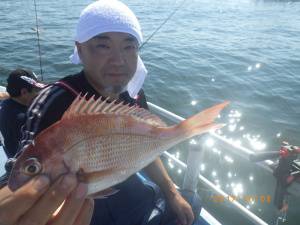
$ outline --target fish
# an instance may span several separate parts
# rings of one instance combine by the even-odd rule
[[[214,122],[223,108],[230,103],[227,101],[207,109],[177,124],[169,126],[156,115],[136,105],[125,104],[117,100],[111,101],[107,99],[91,97],[87,100],[86,96],[78,95],[63,115],[61,119],[38,134],[31,143],[27,145],[16,161],[9,177],[8,186],[11,190],[15,191],[35,176],[43,174],[48,176],[52,182],[64,173],[75,173],[79,181],[87,184],[88,188],[87,196],[94,198],[102,198],[118,192],[112,187],[122,182],[151,163],[165,151],[188,138],[208,132],[213,129],[219,129],[225,125]]]

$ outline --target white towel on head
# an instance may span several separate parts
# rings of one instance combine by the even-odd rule
[[[133,77],[129,82],[127,86],[127,90],[132,98],[135,98],[142,87],[148,71],[147,70],[143,62],[140,57],[139,55],[138,58],[137,69]]]
[[[135,15],[126,5],[121,2],[117,0],[100,0],[91,4],[84,9],[81,14],[78,22],[76,30],[75,41],[82,43],[87,41],[97,35],[107,32],[122,32],[130,34],[135,37],[141,46],[143,39],[140,25]],[[137,94],[142,87],[144,81],[147,74],[147,71],[140,57],[138,57],[138,62],[137,69],[133,77],[126,87],[131,97],[136,97]],[[70,57],[71,62],[74,64],[80,64],[81,62],[80,58],[78,54],[76,46],[75,45],[74,52]]]
[[[100,33],[111,32],[123,32],[128,33],[134,36],[138,41],[140,45],[143,41],[141,29],[139,22],[134,14],[126,5],[119,1],[115,0],[99,0],[87,6],[82,12],[78,21],[76,33],[75,40],[81,43],[86,41]]]

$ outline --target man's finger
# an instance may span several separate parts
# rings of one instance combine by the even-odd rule
[[[39,176],[32,179],[26,184],[14,192],[11,192],[8,187],[4,187],[4,188],[0,190],[0,222],[9,225],[14,223],[25,213],[29,210],[32,206],[48,188],[50,182],[48,177],[44,176]]]
[[[73,190],[76,186],[77,183],[76,178],[74,175],[69,174],[59,178],[47,191],[27,213],[23,216],[18,225],[30,225],[34,224],[43,225],[47,223],[51,219],[52,215],[61,204]]]
[[[80,212],[77,217],[75,222],[74,225],[89,225],[93,214],[94,202],[92,199],[86,199],[82,207]]]
[[[66,200],[63,205],[61,209],[50,224],[53,225],[73,225],[74,221],[76,220],[77,216],[81,209],[83,204],[84,204],[84,200],[86,196],[87,192],[87,185],[82,183],[77,186],[77,187],[70,195]]]

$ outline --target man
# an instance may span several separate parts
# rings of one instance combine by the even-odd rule
[[[120,100],[130,104],[138,104],[143,107],[148,107],[144,96],[140,88],[146,73],[138,53],[139,46],[142,42],[142,35],[140,26],[137,19],[131,10],[122,3],[116,0],[101,0],[91,4],[82,11],[77,27],[75,41],[76,46],[71,59],[73,63],[82,63],[83,69],[80,73],[66,77],[54,85],[43,90],[31,106],[27,115],[31,120],[27,120],[22,145],[27,145],[40,132],[61,118],[63,114],[78,94],[86,94],[87,99],[94,95],[97,99],[101,96]],[[95,209],[92,221],[92,225],[108,225],[112,224],[119,225],[138,225],[145,224],[154,205],[154,197],[155,193],[152,187],[144,184],[137,175],[133,175],[127,180],[116,187],[119,192],[105,199],[95,200]],[[192,224],[194,218],[191,207],[179,194],[163,166],[162,161],[158,159],[143,170],[147,175],[160,187],[170,208],[175,215],[173,219],[177,219],[180,224],[187,225]],[[139,92],[138,98],[135,96]]]
[[[8,158],[13,157],[16,153],[18,149],[19,145],[18,144],[21,137],[21,127],[25,121],[25,115],[27,108],[31,103],[34,97],[36,97],[38,93],[45,85],[37,82],[35,75],[30,71],[22,69],[16,69],[9,74],[7,81],[7,85],[6,89],[10,97],[1,103],[0,110],[0,128],[1,134],[4,140],[2,140],[4,147],[5,152]]]

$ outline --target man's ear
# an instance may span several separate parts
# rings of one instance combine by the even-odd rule
[[[80,60],[81,58],[82,60],[82,53],[81,44],[79,42],[75,41],[75,43]]]

